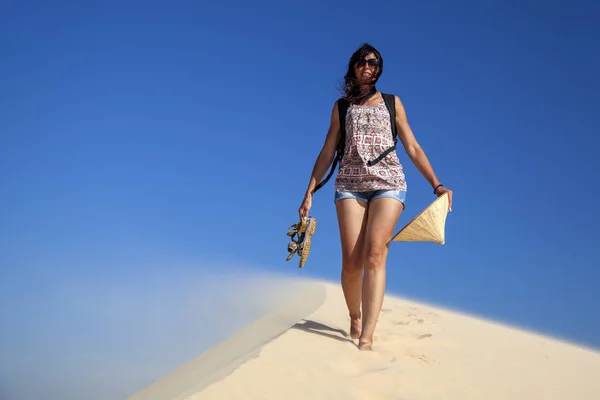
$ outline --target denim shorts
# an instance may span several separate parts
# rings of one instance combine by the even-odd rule
[[[368,204],[371,201],[378,198],[393,198],[401,202],[403,206],[403,210],[405,208],[406,190],[377,190],[361,192],[355,192],[335,190],[334,202],[343,199],[355,199],[364,202]]]

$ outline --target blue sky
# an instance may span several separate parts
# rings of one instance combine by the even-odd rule
[[[333,2],[308,1],[292,5],[285,2],[107,2],[95,5],[72,2],[6,2],[1,5],[0,122],[0,300],[0,314],[10,327],[3,339],[7,347],[26,326],[55,318],[77,325],[87,323],[57,305],[44,308],[46,296],[60,296],[65,282],[82,287],[101,287],[108,296],[117,284],[133,298],[141,298],[140,280],[159,286],[169,275],[185,284],[190,271],[206,289],[210,285],[204,274],[220,274],[225,282],[233,276],[219,266],[244,266],[245,274],[257,271],[339,280],[340,249],[331,182],[314,196],[312,213],[319,223],[306,268],[285,262],[288,226],[297,221],[297,210],[328,127],[330,112],[351,53],[365,41],[381,50],[386,65],[378,89],[401,96],[410,123],[442,183],[454,190],[453,212],[448,215],[445,246],[426,243],[393,243],[388,257],[388,288],[390,292],[502,321],[599,348],[600,273],[596,253],[599,214],[596,207],[598,162],[592,159],[598,149],[597,126],[600,61],[597,56],[600,29],[594,22],[600,7],[590,1],[540,1]],[[408,181],[407,207],[398,225],[398,230],[434,199],[429,185],[400,150]],[[74,294],[68,305],[82,300]]]

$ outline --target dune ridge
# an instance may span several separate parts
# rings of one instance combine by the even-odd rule
[[[323,282],[326,292],[326,299],[323,305],[262,348],[259,356],[241,365],[229,376],[190,396],[187,400],[226,399],[395,399],[399,400],[452,399],[600,399],[600,353],[554,339],[393,296],[386,296],[375,335],[374,352],[361,352],[347,336],[350,322],[339,285]]]
[[[327,282],[315,282],[322,290],[318,305],[292,323],[279,334],[260,345],[255,341],[255,350],[250,357],[238,358],[216,375],[202,374],[199,368],[188,373],[188,382],[198,382],[176,398],[163,391],[163,396],[139,397],[135,399],[177,399],[196,400],[219,399],[353,399],[376,400],[385,399],[408,400],[443,399],[570,399],[585,400],[600,399],[600,352],[496,323],[393,296],[386,296],[375,334],[373,352],[360,351],[348,335],[350,321],[339,285]],[[198,361],[206,372],[229,359],[224,345],[213,348],[211,354]],[[238,333],[240,337],[255,336],[266,327],[262,321]],[[315,294],[306,292],[300,296],[302,302],[310,303]],[[280,315],[290,315],[281,309]]]

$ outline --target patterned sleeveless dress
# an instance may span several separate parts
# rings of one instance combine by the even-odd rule
[[[390,152],[386,157],[373,166],[368,166],[367,162],[376,158],[389,147],[394,145],[392,134],[390,116],[383,99],[377,104],[372,106],[350,105],[346,115],[346,135],[344,155],[340,163],[340,167],[334,184],[335,190],[359,192],[378,190],[402,190],[406,191],[407,187],[403,168],[395,151]],[[400,140],[397,145],[401,145]]]

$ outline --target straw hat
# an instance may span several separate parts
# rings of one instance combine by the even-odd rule
[[[432,242],[441,244],[445,244],[445,224],[448,211],[449,202],[447,193],[443,193],[425,209],[415,217],[404,227],[392,237],[391,241],[402,242]]]

